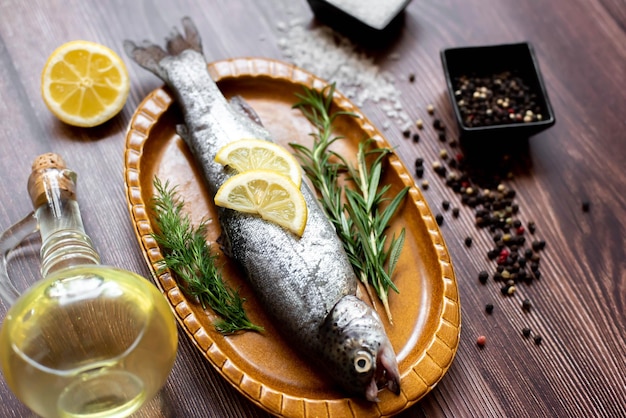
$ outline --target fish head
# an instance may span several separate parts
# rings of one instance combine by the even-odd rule
[[[378,315],[372,308],[359,298],[349,295],[340,299],[327,316],[321,327],[320,334],[324,348],[324,366],[328,373],[349,392],[364,397],[373,403],[378,401],[378,391],[386,386],[393,392],[398,394],[400,390],[400,377],[395,353]]]

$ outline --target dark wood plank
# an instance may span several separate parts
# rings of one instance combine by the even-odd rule
[[[403,107],[412,121],[421,117],[427,125],[418,144],[402,137],[402,126],[389,118],[381,104],[368,101],[361,108],[383,131],[407,166],[412,167],[417,157],[424,158],[430,187],[423,192],[433,211],[444,214],[442,231],[453,260],[461,294],[463,322],[460,347],[452,367],[430,394],[400,416],[623,416],[626,412],[626,281],[625,226],[626,105],[622,84],[626,78],[626,8],[620,0],[583,0],[542,2],[505,0],[497,2],[446,0],[412,2],[407,9],[401,36],[384,49],[364,48],[376,65],[394,75]],[[304,1],[210,1],[78,2],[6,0],[0,6],[0,179],[0,230],[24,216],[30,208],[25,184],[33,157],[52,150],[65,156],[79,174],[79,198],[86,226],[105,262],[149,276],[130,225],[123,187],[123,136],[133,111],[144,96],[161,82],[135,65],[128,63],[132,84],[129,100],[121,114],[101,127],[90,129],[71,128],[55,120],[40,99],[40,72],[49,53],[61,43],[75,39],[95,40],[122,53],[122,40],[161,40],[183,15],[192,15],[202,34],[205,53],[214,60],[238,56],[260,56],[288,60],[278,42],[287,38],[280,22],[288,24],[299,18],[307,31],[320,26]],[[479,284],[476,274],[483,269],[493,273],[496,266],[485,254],[494,246],[490,232],[475,227],[474,214],[430,167],[444,147],[452,156],[461,150],[449,144],[457,136],[438,53],[444,47],[526,41],[534,45],[557,119],[556,126],[530,139],[526,147],[512,153],[512,177],[504,182],[516,191],[520,221],[537,223],[537,232],[526,240],[543,239],[548,244],[541,254],[541,278],[529,286],[521,284],[513,297],[500,295],[500,283]],[[224,381],[181,332],[178,360],[168,382],[159,395],[135,415],[145,417],[268,416]],[[0,382],[0,417],[33,416],[10,392],[3,378]],[[448,143],[440,143],[425,108],[431,102],[448,130]],[[17,260],[13,267],[20,283],[37,274],[37,267]],[[540,346],[520,335],[524,326],[544,337]],[[440,207],[444,199],[461,208],[458,220]],[[524,297],[533,301],[530,313],[520,309]],[[486,335],[487,343],[483,349],[476,346],[476,337]],[[588,214],[581,210],[582,201],[592,202]],[[486,303],[495,305],[491,316],[483,311]],[[463,242],[468,235],[474,239],[470,248]],[[5,315],[8,306],[1,304],[0,315]],[[408,81],[409,73],[417,75],[414,83]]]

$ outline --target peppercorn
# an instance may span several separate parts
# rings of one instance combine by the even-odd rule
[[[544,249],[546,245],[546,242],[543,240],[535,240],[537,241],[533,241],[531,245],[533,250],[537,252],[538,251],[540,251]]]
[[[411,73],[410,73],[408,78],[410,83],[413,83],[415,80],[415,74]]]
[[[418,158],[417,157],[415,161],[415,165],[416,167],[420,166],[423,166],[424,160],[424,159],[419,157]]]
[[[427,112],[431,115],[435,114],[434,113],[434,106],[432,104],[428,104],[426,110],[427,108]]]
[[[494,308],[493,304],[489,303],[485,305],[485,310],[487,314],[492,314]]]
[[[402,132],[402,133],[405,138],[409,138],[411,134],[410,130],[407,129]]]
[[[529,299],[524,299],[522,303],[522,309],[527,312],[531,310],[531,307],[532,305]]]
[[[582,204],[582,211],[586,213],[587,212],[589,212],[590,208],[590,202],[588,201],[583,201]]]
[[[534,234],[536,230],[536,224],[534,222],[530,222],[527,224],[528,230],[531,234]]]
[[[438,138],[440,142],[444,142],[444,144],[447,140],[447,138],[444,132],[441,132],[438,134]]]
[[[429,184],[428,180],[423,180],[422,183],[422,188],[423,190],[427,190],[429,188]]]
[[[412,136],[412,139],[414,143],[418,143],[420,139],[420,137],[418,133],[414,133]]]
[[[460,211],[458,207],[456,207],[452,209],[452,215],[454,218],[458,218],[460,214]]]
[[[471,247],[473,241],[472,238],[468,236],[468,237],[465,238],[464,242],[467,248]]]
[[[443,200],[442,203],[442,207],[444,211],[446,211],[448,210],[450,206],[450,202],[447,200]]]
[[[415,173],[416,177],[421,178],[423,177],[424,173],[424,167],[422,166],[418,166],[417,168],[416,166]]]
[[[484,271],[480,271],[478,275],[478,279],[481,284],[486,284],[487,281],[489,276],[488,272],[483,270]]]
[[[417,128],[421,130],[422,128],[423,130],[423,123],[422,119],[418,119],[416,122],[416,124]]]
[[[480,335],[477,339],[477,345],[482,348],[483,347],[485,346],[486,342],[486,337],[484,335]]]
[[[542,342],[542,337],[539,335],[537,335],[534,337],[534,341],[535,345],[540,345]]]
[[[444,218],[442,214],[438,213],[435,217],[437,223],[440,227],[443,224],[444,220]]]
[[[526,327],[522,329],[522,335],[527,338],[530,337],[531,333],[531,329],[527,327]]]

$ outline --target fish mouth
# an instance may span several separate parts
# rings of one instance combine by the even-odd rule
[[[400,377],[396,357],[392,347],[388,344],[382,346],[378,353],[376,371],[366,389],[366,398],[372,402],[379,402],[378,394],[379,390],[386,388],[397,395],[400,393]]]

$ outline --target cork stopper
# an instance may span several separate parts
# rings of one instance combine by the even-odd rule
[[[35,159],[32,165],[32,170],[28,180],[28,191],[35,209],[46,203],[47,205],[52,188],[57,189],[58,196],[62,199],[75,199],[75,185],[73,177],[69,175],[66,164],[62,157],[54,153],[47,153],[39,156]]]

